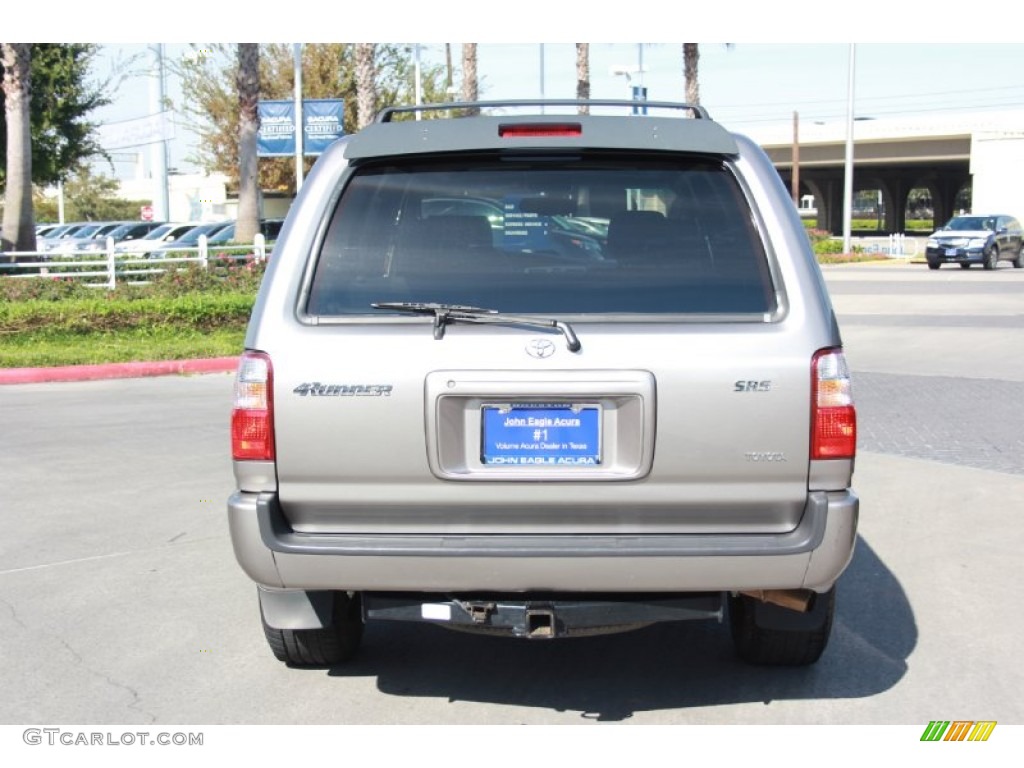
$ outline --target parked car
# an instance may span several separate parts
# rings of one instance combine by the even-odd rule
[[[162,221],[134,221],[124,223],[108,233],[110,237],[114,240],[115,244],[145,237],[149,233],[155,229],[162,226],[166,223]]]
[[[70,233],[66,232],[60,239],[50,243],[48,250],[52,253],[96,253],[106,250],[106,239],[111,238],[115,244],[144,237],[146,233],[161,225],[163,221],[106,221],[104,222],[92,222]]]
[[[73,237],[62,241],[60,249],[67,253],[106,251],[108,237],[117,229],[132,222],[116,221],[97,223],[80,231]]]
[[[114,245],[115,254],[140,258],[149,255],[154,251],[164,245],[170,244],[200,225],[200,222],[185,222],[183,223],[166,223],[155,228],[142,237],[123,241]]]
[[[956,263],[965,269],[974,264],[982,264],[986,270],[996,269],[1000,260],[1010,261],[1016,269],[1024,267],[1024,231],[1016,218],[1008,215],[973,215],[957,215],[929,237],[926,244],[926,260],[930,269],[937,270],[943,263]]]
[[[648,103],[651,115],[631,115],[635,101],[574,102],[484,103],[461,106],[521,113],[414,121],[393,118],[430,107],[386,108],[373,125],[333,143],[319,158],[294,205],[259,290],[237,372],[231,426],[235,490],[226,505],[236,559],[256,585],[264,634],[275,657],[291,665],[337,665],[356,654],[366,621],[416,621],[467,631],[537,640],[625,630],[658,622],[725,617],[739,657],[760,664],[806,665],[819,659],[831,634],[838,580],[853,556],[860,502],[851,487],[856,447],[856,414],[837,320],[804,228],[770,159],[751,139],[731,133],[696,106]],[[603,258],[584,260],[535,245],[524,222],[536,215],[590,221]],[[497,219],[436,202],[464,197],[502,202]],[[620,113],[576,114],[580,105]]]
[[[284,219],[260,219],[260,227],[266,243],[270,243],[275,242],[284,222]],[[235,242],[235,237],[237,221],[232,221],[225,227],[209,238],[209,244],[217,246],[226,245]]]
[[[37,250],[43,253],[48,253],[57,249],[60,245],[61,241],[72,238],[85,229],[92,226],[92,222],[74,222],[61,225],[53,229],[45,235],[37,239]]]
[[[231,221],[222,221],[202,224],[195,226],[171,242],[165,243],[149,252],[150,258],[182,257],[195,255],[195,251],[198,247],[200,237],[205,235],[208,239],[230,225]]]

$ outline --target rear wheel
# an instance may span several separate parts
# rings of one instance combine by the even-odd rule
[[[1015,268],[1024,268],[1024,244],[1018,250],[1016,257],[1012,262],[1012,263]]]
[[[352,596],[345,592],[335,592],[333,597],[332,625],[326,628],[294,630],[278,629],[268,625],[261,610],[261,619],[268,644],[277,659],[294,666],[327,666],[347,661],[353,657],[361,641],[363,630],[359,594]]]
[[[835,607],[835,586],[829,592],[815,595],[808,611],[804,613],[766,603],[745,595],[731,596],[729,600],[730,628],[737,654],[745,662],[762,665],[789,666],[803,666],[815,663],[826,648],[832,627]]]
[[[936,261],[932,261],[930,260],[929,259],[928,264],[929,269],[934,270],[935,270],[939,269],[940,265],[940,263]]]

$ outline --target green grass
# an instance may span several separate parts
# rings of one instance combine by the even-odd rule
[[[142,297],[128,300],[103,294],[94,297],[66,299],[58,301],[32,300],[0,304],[0,334],[7,339],[24,333],[42,336],[58,334],[88,334],[123,331],[156,331],[161,329],[198,330],[212,330],[229,327],[244,327],[253,306],[254,297],[242,294],[207,294],[198,293],[174,297]]]
[[[840,264],[870,262],[887,261],[888,257],[884,254],[863,252],[849,253],[851,254],[833,253],[824,254],[820,253],[816,254],[818,263],[821,264]]]
[[[137,361],[141,362],[233,356],[242,352],[245,331],[263,273],[263,264],[215,260],[205,269],[195,267],[168,271],[146,286],[119,285],[114,291],[86,287],[78,281],[63,279],[24,279],[0,277],[0,367],[40,367]]]
[[[851,230],[859,234],[869,236],[878,233],[878,222],[874,219],[851,219]],[[934,230],[933,221],[928,219],[920,220],[908,219],[905,223],[907,232],[912,232],[925,234],[929,234]],[[817,219],[811,218],[804,218],[802,221],[806,229],[815,229],[817,226]]]
[[[0,344],[0,368],[53,366],[125,362],[192,359],[238,355],[242,351],[245,332],[244,326],[240,328],[225,328],[203,331],[177,327],[123,329],[103,332],[54,332],[22,333],[5,336]]]

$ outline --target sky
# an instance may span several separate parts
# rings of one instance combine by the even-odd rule
[[[592,98],[630,98],[630,85],[643,83],[651,100],[684,100],[681,43],[657,40],[666,36],[713,41],[701,43],[700,75],[701,101],[712,117],[734,131],[755,135],[767,125],[791,122],[795,110],[803,121],[838,122],[846,119],[851,43],[855,43],[854,94],[857,117],[938,116],[962,112],[1024,109],[1024,44],[1017,42],[1018,24],[998,24],[1005,15],[993,0],[972,1],[970,18],[987,20],[979,25],[957,22],[955,15],[927,6],[867,0],[841,6],[793,2],[648,3],[631,6],[562,0],[558,3],[519,0],[515,5],[449,0],[441,6],[394,0],[377,6],[306,5],[302,14],[261,24],[261,14],[243,19],[238,39],[271,42],[271,38],[323,42],[330,40],[396,41],[419,38],[423,63],[443,63],[446,39],[478,40],[481,97],[488,100],[575,97],[575,51],[569,39],[605,40],[590,45]],[[188,55],[188,42],[201,33],[225,41],[224,29],[238,29],[235,11],[189,0],[174,4],[178,13],[156,29],[145,29],[149,43],[164,42],[167,57]],[[60,39],[103,43],[100,71],[135,54],[146,60],[147,45],[131,25],[76,24],[46,32]],[[141,73],[122,82],[111,105],[93,115],[102,123],[140,117],[150,113],[150,84]],[[170,166],[186,173],[195,169],[188,159],[196,137],[180,122],[170,149]],[[137,15],[138,3],[100,0],[97,5]],[[171,76],[167,94],[180,107],[180,88]],[[118,176],[132,175],[136,169],[129,163],[117,163]],[[461,43],[451,43],[457,65]],[[613,70],[631,70],[630,80]]]

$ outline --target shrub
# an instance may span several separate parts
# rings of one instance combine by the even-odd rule
[[[182,269],[166,271],[154,279],[148,289],[149,295],[170,297],[198,293],[256,293],[262,280],[266,264],[250,258],[242,261],[222,256],[210,260],[207,270],[196,264],[190,264]]]
[[[812,247],[816,255],[833,254],[839,254],[843,252],[843,243],[841,240],[827,239],[817,240],[812,242]]]
[[[95,297],[95,290],[88,287],[78,280],[64,277],[55,276],[48,278],[20,278],[4,276],[0,278],[0,302],[47,301],[59,301],[75,298]]]

